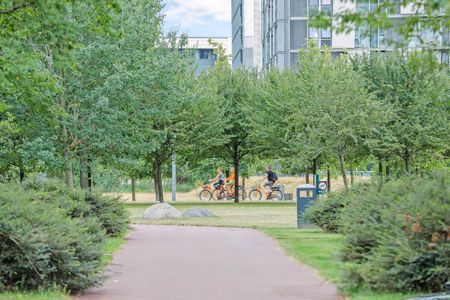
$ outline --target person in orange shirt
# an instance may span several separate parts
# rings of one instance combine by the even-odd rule
[[[235,170],[233,166],[231,169],[230,177],[229,175],[226,179],[226,185],[232,193],[232,194],[234,193],[233,190],[234,192]]]

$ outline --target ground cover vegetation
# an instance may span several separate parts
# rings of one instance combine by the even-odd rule
[[[417,175],[388,181],[372,182],[356,186],[348,190],[331,194],[328,199],[321,199],[307,211],[306,218],[326,231],[338,232],[344,235],[344,242],[339,256],[345,264],[346,276],[345,282],[352,286],[364,286],[375,290],[390,291],[441,291],[444,284],[448,279],[450,264],[449,258],[450,244],[449,236],[450,210],[449,171],[435,171],[423,177]]]
[[[101,195],[103,186],[110,185],[107,173],[121,180],[152,179],[157,201],[164,202],[163,181],[169,174],[171,159],[176,155],[183,180],[190,184],[212,177],[211,170],[220,165],[233,165],[236,170],[236,186],[240,176],[252,173],[264,161],[287,161],[286,172],[316,172],[320,169],[339,171],[347,189],[341,194],[330,195],[328,202],[319,202],[310,212],[310,219],[326,230],[344,233],[342,258],[349,266],[348,283],[374,289],[401,291],[431,291],[439,289],[448,270],[448,237],[448,173],[438,171],[449,167],[450,136],[449,103],[450,86],[448,65],[439,64],[431,51],[404,51],[400,49],[388,53],[332,56],[329,48],[318,49],[312,42],[299,53],[298,66],[286,71],[231,70],[223,48],[215,43],[216,67],[196,77],[192,52],[186,49],[186,35],[163,31],[162,3],[158,0],[102,1],[62,1],[21,0],[0,2],[0,207],[0,290],[58,288],[79,292],[100,282],[102,278],[104,243],[108,236],[121,236],[127,228],[127,217],[120,200]],[[352,170],[377,161],[380,184],[355,185]],[[432,14],[442,1],[419,1],[430,14],[430,28],[447,20]],[[349,14],[343,22],[361,22],[368,16]],[[385,20],[376,9],[367,20],[372,23]],[[343,216],[361,216],[361,221],[350,226]],[[402,28],[407,34],[418,19],[412,17]],[[261,215],[277,223],[276,217],[261,211]],[[57,183],[52,178],[62,180],[64,184]]]

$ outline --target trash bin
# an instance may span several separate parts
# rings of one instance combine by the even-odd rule
[[[305,227],[311,225],[303,221],[303,215],[305,210],[317,199],[316,186],[309,184],[305,184],[297,187],[297,228],[300,228]]]

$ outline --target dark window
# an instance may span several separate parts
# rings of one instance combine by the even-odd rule
[[[326,46],[330,47],[332,46],[332,42],[330,38],[329,40],[322,39],[322,46]]]
[[[212,52],[212,50],[208,49],[200,49],[199,52],[199,59],[210,59]]]

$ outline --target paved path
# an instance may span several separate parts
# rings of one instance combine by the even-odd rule
[[[84,300],[138,300],[142,299],[161,300],[285,300],[291,299],[302,300],[335,300],[340,299],[334,286],[322,280],[312,271],[304,267],[285,255],[275,242],[256,230],[246,229],[136,225],[135,230],[129,235],[127,244],[115,255],[111,270],[112,274],[103,286],[80,298]]]

